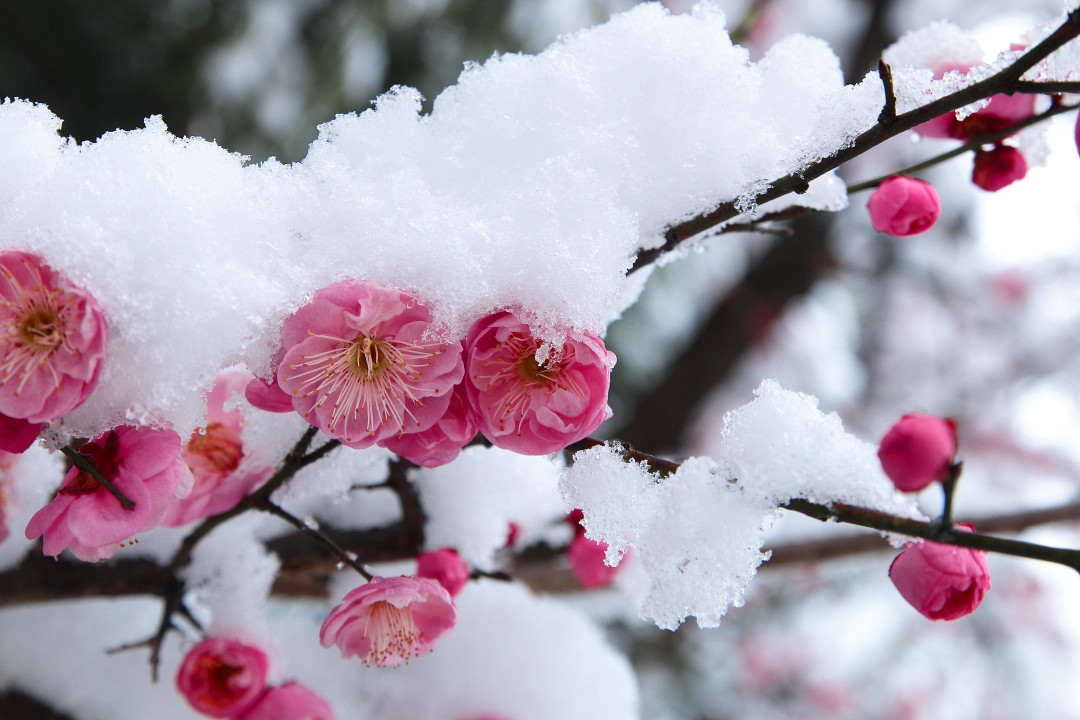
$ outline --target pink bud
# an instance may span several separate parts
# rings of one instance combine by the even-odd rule
[[[333,711],[325,701],[311,690],[295,682],[290,682],[277,687],[269,688],[253,707],[242,715],[237,716],[236,720],[334,720]]]
[[[934,188],[927,182],[901,175],[894,175],[885,179],[872,194],[867,205],[873,227],[878,231],[900,237],[915,235],[924,232],[934,224],[940,213],[940,201]]]
[[[254,706],[264,691],[268,665],[267,657],[262,650],[231,639],[214,637],[199,642],[186,654],[179,667],[176,679],[177,688],[193,708],[204,715],[221,718],[234,717]]]
[[[1077,146],[1078,154],[1080,154],[1080,114],[1078,114],[1077,120],[1074,131],[1074,138],[1076,146]]]
[[[567,549],[567,556],[572,572],[582,587],[592,589],[609,585],[618,570],[618,566],[614,567],[605,564],[605,557],[608,545],[602,541],[598,542],[586,537],[583,532],[579,532],[574,538]]]
[[[949,471],[956,451],[956,440],[955,427],[952,421],[925,414],[909,414],[904,416],[891,427],[882,439],[877,453],[883,469],[896,488],[904,492],[917,492],[932,483],[943,479]]]
[[[461,591],[469,580],[470,572],[469,568],[454,549],[447,548],[421,553],[417,558],[417,576],[434,580],[443,586],[452,597],[456,597]]]
[[[889,569],[890,579],[905,600],[928,619],[951,621],[971,613],[978,607],[991,584],[984,552],[961,547],[924,541],[910,543],[894,560]],[[970,532],[972,526],[957,526]]]
[[[972,182],[977,186],[989,192],[996,192],[1025,177],[1027,172],[1027,163],[1022,153],[1014,147],[1003,145],[996,145],[991,151],[979,150],[975,152],[974,165],[972,173]]]

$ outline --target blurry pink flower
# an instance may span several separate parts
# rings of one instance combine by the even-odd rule
[[[417,576],[434,580],[444,587],[452,598],[457,596],[468,582],[471,574],[469,568],[454,549],[444,548],[435,551],[421,552],[417,558]]]
[[[877,453],[883,469],[896,488],[904,492],[917,492],[934,482],[944,479],[949,472],[957,447],[955,428],[953,421],[924,414],[907,414],[895,423],[883,436]]]
[[[475,415],[468,403],[463,382],[454,387],[447,409],[435,424],[423,431],[391,437],[379,443],[383,447],[400,456],[420,466],[431,468],[447,464],[456,458],[463,446],[467,444],[475,437],[478,430]]]
[[[894,560],[889,569],[890,578],[903,598],[926,618],[933,620],[954,620],[973,612],[981,602],[985,593],[990,587],[990,578],[983,551],[926,541],[910,543]],[[971,531],[971,525],[957,525],[961,529]]]
[[[221,374],[207,396],[208,406],[204,431],[195,430],[181,451],[181,456],[194,475],[194,483],[191,493],[171,505],[162,524],[177,526],[231,509],[249,492],[269,476],[271,468],[237,472],[244,456],[241,440],[241,414],[238,408],[225,409],[227,403],[243,393],[252,376],[246,370],[232,370]]]
[[[364,448],[393,437],[427,430],[445,414],[454,387],[464,374],[460,342],[444,343],[427,338],[432,324],[431,312],[410,294],[351,279],[336,283],[317,292],[310,302],[285,320],[282,335],[285,352],[277,372],[280,387],[292,396],[294,409],[311,423],[349,447]]]
[[[25,530],[27,539],[43,538],[43,553],[56,558],[66,547],[79,559],[93,561],[111,557],[122,542],[133,535],[159,525],[173,499],[190,491],[193,476],[180,457],[180,438],[173,430],[141,428],[122,426],[109,431],[81,446],[79,453],[122,494],[134,503],[134,509],[124,509],[118,499],[88,473],[74,466],[67,474],[55,498],[31,518]]]
[[[957,119],[954,111],[943,114],[914,128],[915,132],[925,137],[936,138],[951,138],[966,142],[977,136],[1001,131],[1035,114],[1035,95],[1016,93],[1012,96],[1001,94],[992,96],[987,106],[961,120]],[[935,68],[934,78],[939,79],[948,72],[955,71],[966,74],[971,64],[945,63]]]
[[[96,386],[106,346],[107,330],[103,315],[90,295],[47,266],[36,255],[14,250],[0,251],[0,414],[37,424],[57,418],[81,404]]]
[[[1074,139],[1077,149],[1079,155],[1080,153],[1080,114],[1078,114],[1077,119],[1074,130]]]
[[[901,175],[894,175],[885,179],[873,192],[867,204],[868,210],[874,229],[894,236],[903,237],[922,233],[931,227],[936,221],[940,213],[940,201],[934,188],[927,182]]]
[[[542,342],[532,335],[527,325],[508,312],[500,312],[477,321],[470,330],[466,342],[466,387],[471,405],[477,414],[480,431],[493,445],[527,455],[541,455],[553,452],[587,436],[611,415],[607,402],[610,374],[616,360],[598,337],[581,333],[570,333],[561,348],[555,348],[554,356],[541,364],[535,356]]]
[[[566,554],[572,573],[583,588],[592,589],[608,586],[619,569],[619,566],[612,567],[605,564],[605,555],[608,547],[606,542],[593,540],[585,536],[584,532],[578,532],[569,544]]]
[[[386,578],[377,577],[346,594],[341,603],[330,612],[320,629],[320,641],[323,647],[338,646],[343,658],[358,656],[365,664],[386,667],[396,666],[432,650],[434,642],[457,622],[457,613],[449,593],[437,582],[424,578],[401,576]]]
[[[34,423],[0,414],[0,451],[15,453],[22,453],[31,446],[38,437],[41,427],[41,423]]]
[[[295,682],[289,682],[277,687],[268,688],[257,703],[244,713],[236,716],[235,720],[334,720],[333,711],[323,699],[311,690]]]
[[[264,692],[268,666],[267,656],[261,649],[234,640],[220,637],[212,637],[202,641],[189,650],[180,664],[176,678],[177,688],[191,706],[200,713],[213,717],[232,718],[254,706]]]
[[[475,716],[469,716],[466,718],[462,718],[459,720],[513,720],[507,716],[488,713]]]
[[[1027,172],[1027,163],[1022,153],[1014,147],[998,144],[988,151],[979,149],[975,152],[972,179],[973,184],[989,192],[996,192],[1011,184],[1024,178]]]

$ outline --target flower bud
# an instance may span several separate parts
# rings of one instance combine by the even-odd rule
[[[334,720],[333,711],[323,699],[306,687],[294,682],[289,682],[277,687],[269,688],[252,708],[235,720]]]
[[[991,151],[977,150],[975,154],[974,165],[972,173],[972,182],[977,186],[989,192],[996,192],[1025,177],[1027,172],[1027,163],[1022,153],[1014,147],[1003,145],[997,145]]]
[[[457,596],[468,582],[470,575],[470,569],[454,549],[444,548],[439,550],[421,553],[417,558],[417,576],[434,580],[444,587],[452,598]]]
[[[927,541],[910,543],[894,560],[889,569],[890,579],[905,600],[928,619],[951,621],[969,614],[977,608],[990,586],[989,572],[985,560],[985,552]],[[970,532],[972,526],[957,526]]]
[[[927,182],[901,175],[894,175],[885,179],[872,194],[867,205],[872,224],[877,231],[900,237],[915,235],[924,232],[935,223],[940,213],[940,201],[934,188]]]
[[[185,656],[179,667],[176,679],[177,688],[193,708],[204,715],[222,718],[234,717],[253,707],[263,694],[268,670],[268,659],[263,651],[235,640],[219,637],[211,637],[195,645]]]
[[[933,482],[943,480],[950,470],[956,450],[955,426],[952,421],[925,414],[909,414],[904,416],[892,426],[882,439],[877,453],[883,469],[896,488],[904,492],[918,492]]]

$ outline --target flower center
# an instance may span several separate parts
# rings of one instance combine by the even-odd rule
[[[367,664],[383,667],[397,665],[421,654],[422,633],[417,628],[410,607],[399,608],[386,601],[378,601],[371,604],[367,632],[370,643],[367,657],[362,659]]]
[[[318,395],[313,410],[332,402],[329,421],[324,429],[347,441],[352,441],[350,425],[362,424],[362,434],[373,435],[386,424],[402,433],[410,422],[417,423],[413,409],[422,405],[422,399],[436,392],[423,381],[424,369],[430,365],[433,357],[444,352],[445,348],[362,335],[354,338],[344,338],[322,335],[316,337],[334,341],[336,346],[331,349],[303,356],[303,363],[289,365],[288,371],[296,371],[290,381],[298,383],[300,393],[305,396]]]
[[[199,697],[204,705],[211,708],[229,708],[236,704],[238,695],[243,695],[244,689],[238,691],[232,687],[232,678],[243,671],[242,667],[230,665],[217,656],[207,653],[198,658],[196,673],[207,680]]]
[[[347,352],[349,366],[361,381],[370,381],[382,374],[393,361],[391,357],[395,355],[393,347],[376,337],[361,336],[351,343]]]
[[[215,474],[226,475],[234,471],[238,466],[242,457],[242,446],[232,429],[219,422],[208,423],[203,434],[195,430],[185,447],[185,461],[190,466],[195,465],[199,469]]]
[[[64,340],[63,324],[58,314],[53,307],[31,307],[18,324],[17,334],[23,346],[33,354],[45,354],[50,353],[60,346]]]

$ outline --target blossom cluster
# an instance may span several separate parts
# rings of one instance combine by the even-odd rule
[[[294,410],[327,435],[354,449],[379,445],[423,467],[447,464],[479,431],[492,445],[528,455],[553,453],[590,434],[611,414],[606,399],[614,357],[595,336],[570,330],[560,348],[544,342],[513,312],[501,311],[475,321],[463,342],[440,338],[430,310],[414,295],[349,278],[322,289],[284,322],[275,372],[270,382],[252,381],[246,395],[255,407],[278,412]]]

